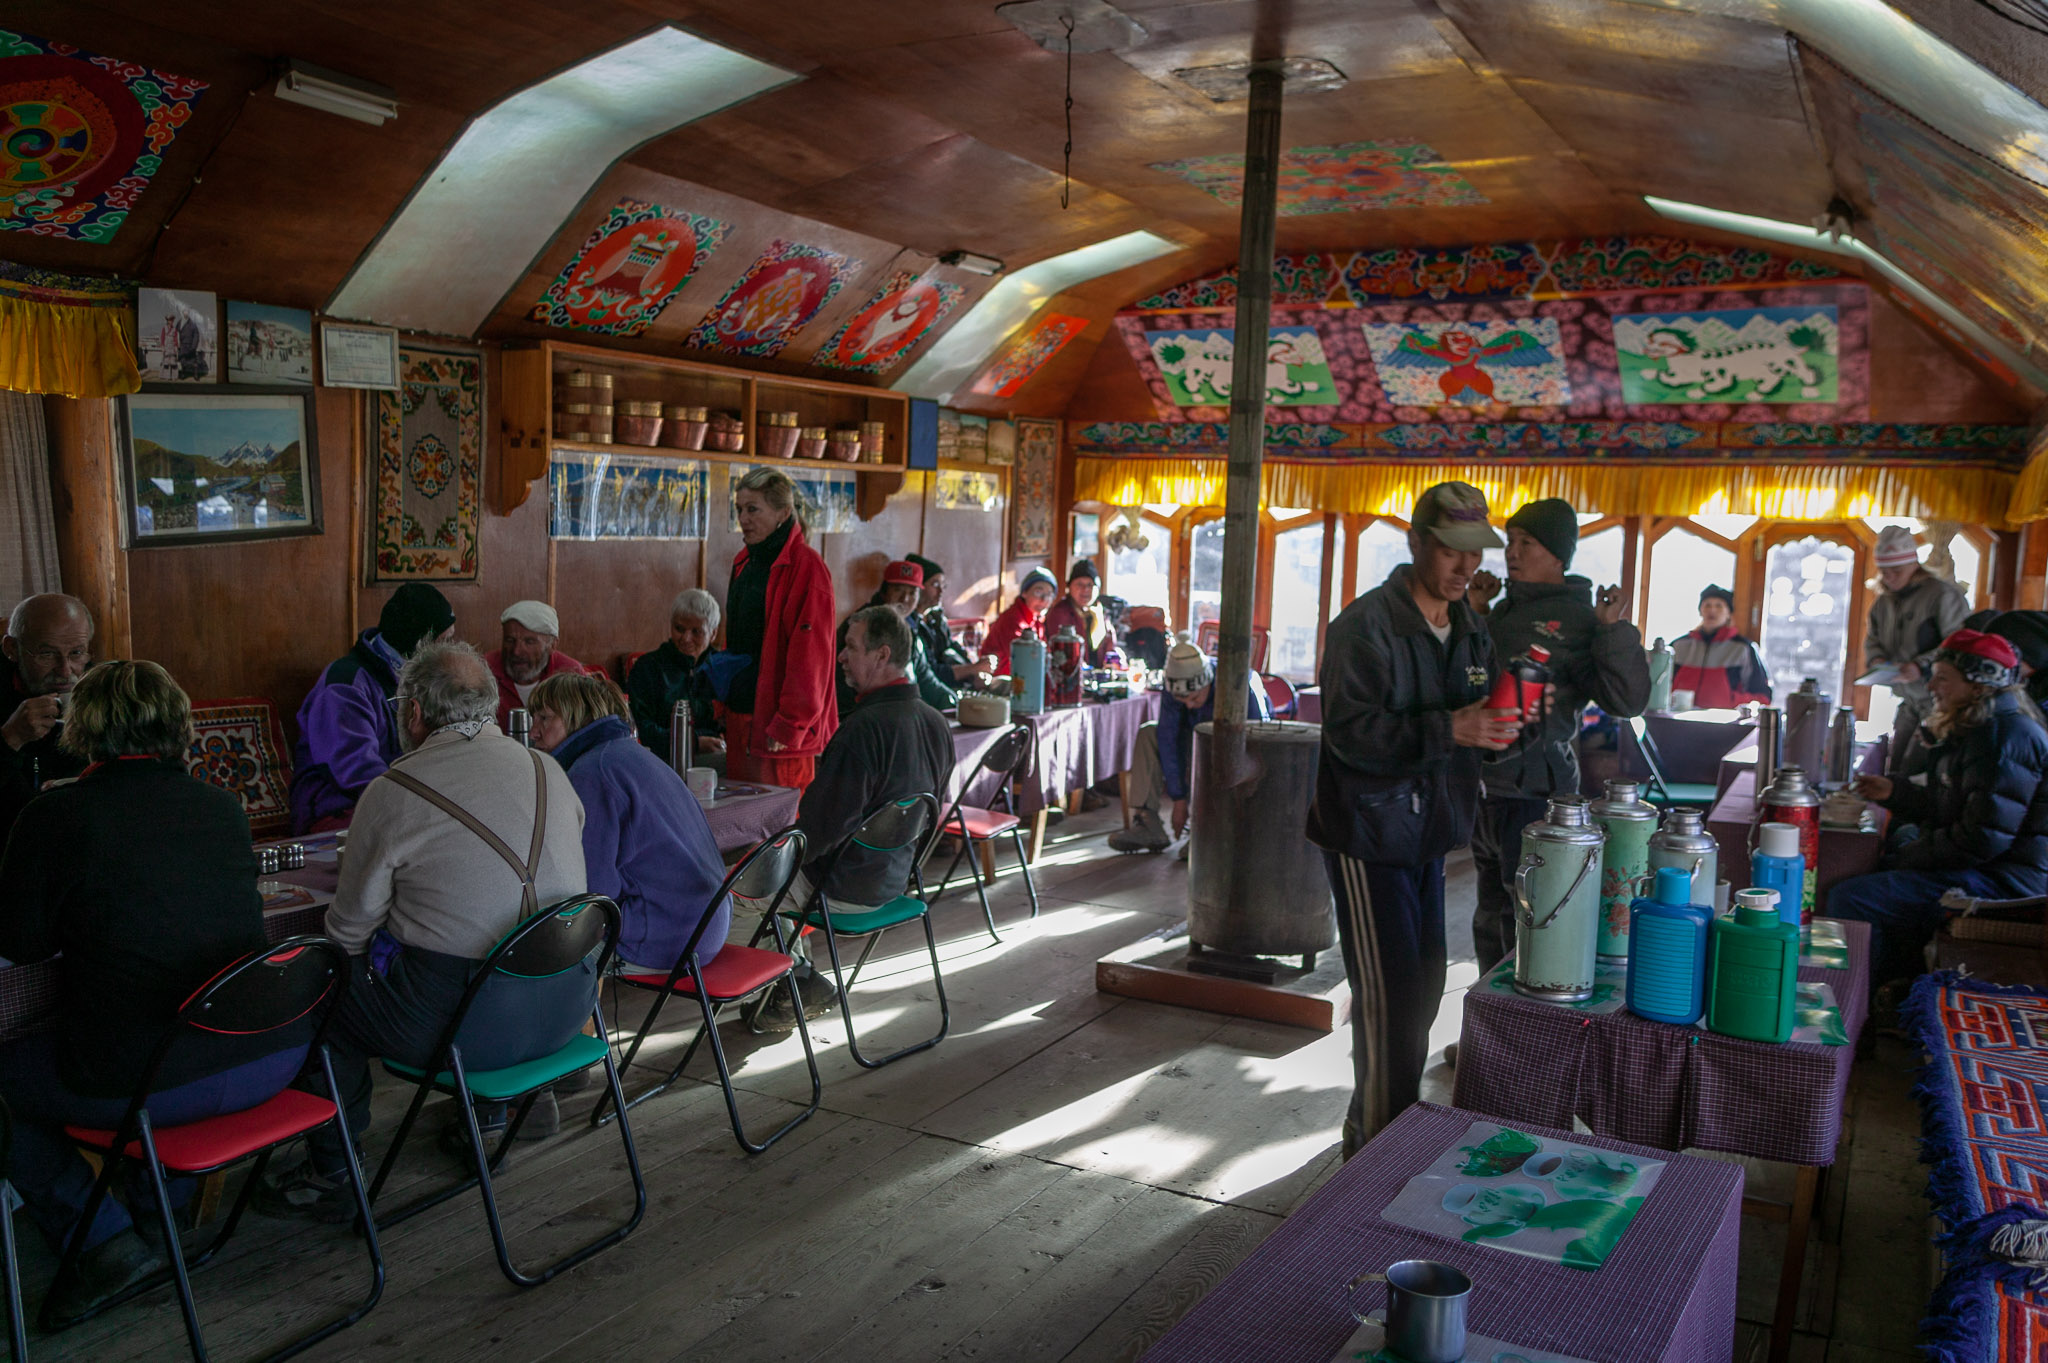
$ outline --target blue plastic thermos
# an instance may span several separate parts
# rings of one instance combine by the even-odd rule
[[[1751,883],[1754,888],[1774,890],[1777,894],[1777,911],[1782,921],[1799,927],[1805,874],[1805,861],[1801,845],[1801,831],[1796,825],[1779,822],[1761,824],[1757,849],[1752,855]]]
[[[1690,903],[1691,877],[1684,869],[1665,867],[1656,872],[1653,896],[1635,899],[1631,905],[1626,1003],[1630,1011],[1654,1021],[1688,1026],[1698,1021],[1704,1010],[1709,927],[1714,915],[1710,906]]]
[[[1038,638],[1023,634],[1012,643],[1010,667],[1014,692],[1012,710],[1016,715],[1036,715],[1044,712],[1047,654],[1046,645]]]

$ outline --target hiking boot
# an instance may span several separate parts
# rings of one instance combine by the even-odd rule
[[[306,1219],[328,1224],[346,1224],[359,1215],[353,1194],[343,1179],[325,1177],[315,1170],[310,1160],[302,1156],[297,1162],[268,1171],[252,1195],[253,1207],[262,1214],[283,1219]]]
[[[474,1172],[475,1159],[466,1127],[458,1111],[451,1109],[447,1120],[437,1137],[437,1143],[442,1151],[469,1172]],[[501,1103],[476,1103],[474,1111],[486,1158],[494,1157],[506,1129],[508,1114],[506,1105]],[[507,1150],[492,1168],[494,1174],[502,1171],[511,1163],[511,1151]],[[529,1115],[529,1122],[540,1118],[540,1103],[537,1099],[534,1112]]]
[[[556,1095],[560,1084],[540,1090],[515,1139],[524,1142],[536,1142],[548,1139],[558,1134],[561,1125],[559,1106]]]
[[[50,1300],[51,1313],[60,1321],[73,1321],[104,1305],[108,1300],[167,1265],[166,1257],[131,1229],[122,1231],[80,1255],[72,1276]]]
[[[1080,805],[1081,812],[1094,812],[1106,808],[1110,802],[1106,796],[1093,790],[1083,790]]]
[[[749,1008],[745,1018],[751,1030],[758,1035],[793,1031],[796,1026],[796,1016],[786,987],[778,982]],[[807,963],[798,962],[793,976],[803,1003],[805,1020],[816,1019],[837,1006],[838,990],[830,978]]]
[[[1171,844],[1171,839],[1155,811],[1143,808],[1134,810],[1130,827],[1112,832],[1107,839],[1108,848],[1120,852],[1157,852],[1165,850]]]

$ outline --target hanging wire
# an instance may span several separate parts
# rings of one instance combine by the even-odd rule
[[[1071,156],[1073,145],[1073,120],[1072,67],[1074,20],[1072,14],[1068,12],[1062,16],[1066,37],[1066,67],[1064,108],[1066,139],[1063,151],[1063,181],[1061,197],[1062,210],[1069,208],[1071,184]]]

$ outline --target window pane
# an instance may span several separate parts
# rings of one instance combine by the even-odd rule
[[[1094,513],[1076,513],[1072,516],[1071,529],[1071,541],[1074,557],[1096,557],[1099,553],[1099,515]]]
[[[1304,684],[1314,679],[1316,664],[1316,639],[1320,613],[1320,600],[1323,527],[1320,523],[1278,533],[1275,538],[1270,641],[1267,670]]]
[[[1124,548],[1109,555],[1106,589],[1132,605],[1157,606],[1170,612],[1169,573],[1170,533],[1167,527],[1147,518],[1140,521],[1140,532],[1147,543],[1143,549]]]
[[[1190,538],[1189,611],[1188,629],[1192,635],[1204,621],[1220,619],[1220,603],[1225,521],[1218,519],[1202,522],[1193,528]]]
[[[1693,629],[1698,623],[1698,598],[1702,588],[1711,583],[1733,588],[1736,564],[1735,554],[1683,529],[1673,529],[1656,540],[1649,554],[1648,608],[1642,631],[1647,638],[1673,641]],[[1738,608],[1738,626],[1745,616]]]
[[[1977,546],[1964,536],[1958,533],[1948,544],[1954,565],[1954,581],[1971,603],[1973,611],[1980,598],[1980,588],[1986,585],[1983,581],[1985,570],[1984,558]]]
[[[1347,549],[1351,538],[1340,519],[1332,550],[1331,595],[1331,612],[1332,616],[1346,605],[1354,594],[1350,588],[1347,576]]]
[[[1410,561],[1406,531],[1386,520],[1374,520],[1358,537],[1358,590],[1362,594],[1381,586],[1395,568]]]
[[[1596,600],[1599,589],[1609,585],[1620,585],[1626,534],[1621,526],[1615,525],[1590,536],[1582,536],[1578,542],[1570,572],[1585,577],[1591,584]]]
[[[1829,695],[1841,695],[1851,617],[1855,596],[1853,578],[1854,552],[1850,545],[1816,536],[1774,545],[1767,554],[1762,653],[1775,700],[1781,703],[1808,677],[1814,677]]]

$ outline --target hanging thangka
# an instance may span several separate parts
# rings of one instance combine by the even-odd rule
[[[1055,508],[1056,474],[1062,425],[1054,420],[1020,418],[1016,420],[1016,460],[1012,477],[1012,509],[1010,560],[1047,556],[1052,550],[1052,525]]]
[[[810,538],[826,533],[844,533],[858,525],[856,477],[849,471],[804,469],[786,466],[781,470],[788,475],[797,492],[805,535]],[[737,517],[730,509],[736,505],[737,485],[751,470],[743,464],[728,464],[727,498],[731,531],[738,533]]]
[[[368,566],[370,581],[473,580],[477,577],[484,418],[483,360],[479,352],[400,347],[398,390],[371,394],[374,453],[371,469]]]
[[[811,363],[830,368],[880,374],[907,357],[931,329],[944,319],[965,293],[963,286],[920,276],[914,271],[900,270],[891,275],[874,296],[830,337],[811,358]]]
[[[756,260],[684,341],[686,347],[760,357],[775,356],[834,297],[847,278],[859,269],[861,262],[824,249],[778,239]]]
[[[531,319],[548,325],[622,336],[634,336],[644,332],[725,238],[730,225],[711,218],[632,199],[622,199],[612,207],[530,312]]]
[[[551,537],[590,540],[661,539],[702,539],[707,529],[708,466],[703,462],[559,447],[552,452],[549,475],[551,522]]]

